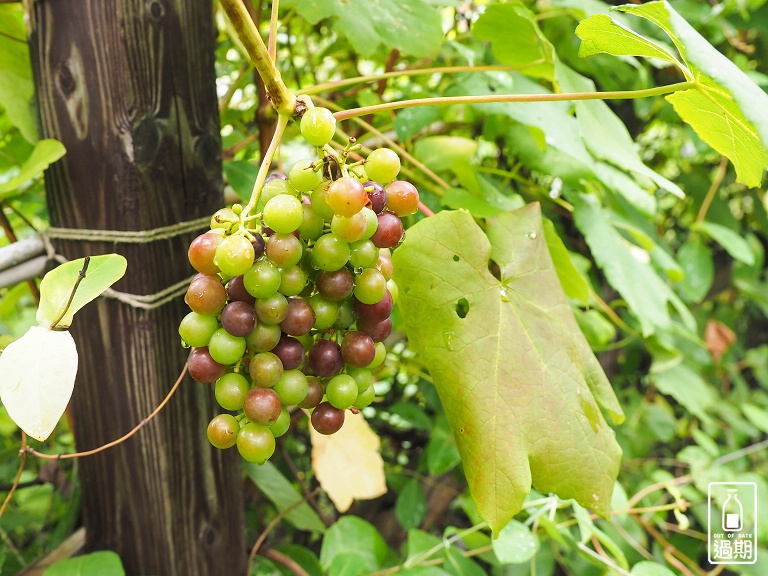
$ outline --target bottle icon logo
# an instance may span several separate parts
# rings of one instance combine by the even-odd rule
[[[708,555],[710,564],[754,564],[757,559],[757,485],[753,482],[711,482],[708,489]]]
[[[740,532],[743,528],[743,508],[741,503],[738,498],[738,489],[728,489],[728,495],[726,500],[723,505],[722,512],[722,530],[726,532]]]

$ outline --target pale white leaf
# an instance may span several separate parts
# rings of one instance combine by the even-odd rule
[[[354,499],[373,499],[387,492],[383,460],[379,452],[380,440],[367,423],[362,414],[347,412],[344,425],[337,433],[328,436],[320,434],[310,427],[310,433],[312,445],[312,467],[321,486],[341,513],[349,509]]]
[[[78,364],[78,356],[74,340],[68,331],[52,331],[43,327],[32,327],[24,336],[7,346],[0,357],[0,399],[6,408],[11,419],[32,438],[43,441],[50,436],[64,412],[72,395]]]

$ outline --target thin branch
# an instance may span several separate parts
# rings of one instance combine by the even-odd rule
[[[685,475],[674,479],[655,483],[648,486],[638,492],[628,500],[627,507],[629,509],[633,509],[637,503],[641,501],[646,496],[659,490],[666,489],[668,485],[682,485],[691,482],[693,479],[691,475]]]
[[[11,224],[0,205],[0,226],[4,231],[8,239],[9,243],[13,243],[17,242],[17,238],[11,225]],[[35,304],[39,305],[40,299],[39,290],[34,279],[28,279],[27,284]]]
[[[296,576],[309,576],[309,574],[295,561],[286,555],[273,549],[265,549],[260,552],[260,555],[279,563],[286,567],[289,570]]]
[[[84,259],[83,267],[78,273],[78,277],[71,291],[68,299],[63,309],[59,315],[50,325],[49,330],[55,330],[58,325],[62,320],[69,309],[74,298],[76,292],[81,282],[85,279],[87,270],[90,262],[90,257],[86,256]]]
[[[273,63],[276,61],[276,42],[278,18],[279,0],[272,0],[272,7],[268,40],[268,53]]]
[[[171,389],[164,399],[149,416],[144,419],[129,432],[120,438],[94,449],[87,451],[69,454],[47,454],[41,453],[30,447],[26,447],[26,452],[39,458],[53,460],[79,458],[94,455],[124,442],[134,435],[154,418],[165,406],[170,400],[178,388],[187,372],[188,367],[186,362],[181,373]]]
[[[285,129],[290,118],[288,115],[280,114],[278,118],[277,126],[271,142],[265,154],[264,154],[254,186],[252,194],[249,202],[243,210],[241,216],[244,225],[245,219],[258,204],[259,198],[276,150],[281,140]]]
[[[25,466],[27,450],[28,449],[27,442],[27,437],[26,433],[22,431],[22,443],[20,451],[20,455],[21,459],[18,471],[15,480],[0,509],[0,518],[1,518],[7,507],[15,491],[19,484],[21,476]]]
[[[523,94],[443,97],[431,98],[424,98],[391,102],[351,109],[335,113],[336,120],[342,120],[384,111],[423,106],[439,106],[459,104],[470,104],[520,102],[541,102],[587,100],[635,99],[662,95],[694,88],[698,85],[696,81],[691,80],[670,85],[641,90],[621,91],[587,92],[540,94]]]
[[[696,219],[697,224],[703,222],[713,199],[720,187],[727,171],[728,159],[726,156],[722,156],[721,160],[714,178],[698,212]]]
[[[299,486],[307,501],[317,513],[325,525],[329,528],[333,523],[333,519],[327,517],[320,507],[315,496],[317,491],[311,492],[301,477],[299,472],[289,454],[284,443],[281,443],[281,453],[285,462],[299,485]]]
[[[228,16],[236,32],[264,82],[275,109],[282,115],[294,115],[296,100],[295,96],[287,87],[283,81],[280,73],[275,66],[261,37],[242,0],[221,0],[221,4]]]
[[[219,105],[219,112],[221,113],[228,107],[233,96],[250,71],[252,65],[249,61],[244,61],[239,70],[238,75],[230,85]]]

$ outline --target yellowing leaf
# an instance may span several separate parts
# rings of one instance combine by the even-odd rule
[[[7,346],[0,357],[0,399],[14,422],[30,436],[43,442],[53,431],[64,412],[72,395],[78,363],[78,356],[74,340],[68,331],[53,331],[40,327],[32,327],[23,337]]]
[[[341,513],[348,510],[354,499],[373,499],[387,492],[385,479],[383,461],[379,452],[380,439],[371,429],[361,414],[354,414],[347,412],[345,422],[340,431],[330,436],[319,434],[310,427],[310,433],[312,445],[312,465],[320,485]]]

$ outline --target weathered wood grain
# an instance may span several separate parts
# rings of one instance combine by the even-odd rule
[[[116,230],[146,230],[208,215],[222,204],[221,147],[215,87],[213,5],[209,0],[41,0],[30,4],[30,44],[37,87],[42,135],[61,140],[69,152],[45,174],[51,223],[59,227]],[[123,445],[78,463],[83,492],[83,515],[88,549],[112,549],[121,555],[128,575],[238,575],[246,572],[241,477],[236,453],[213,450],[205,438],[205,426],[215,412],[211,388],[188,381],[156,420]],[[180,372],[187,354],[180,347],[177,326],[186,310],[180,299],[151,312],[135,309],[114,301],[101,299],[78,314],[72,329],[80,352],[80,369],[71,408],[78,449],[91,449],[122,435],[140,421],[160,402]],[[114,288],[139,295],[152,294],[191,274],[185,252],[194,233],[171,239],[140,245],[99,242],[59,241],[56,248],[68,258],[115,251],[129,259],[127,275]]]

